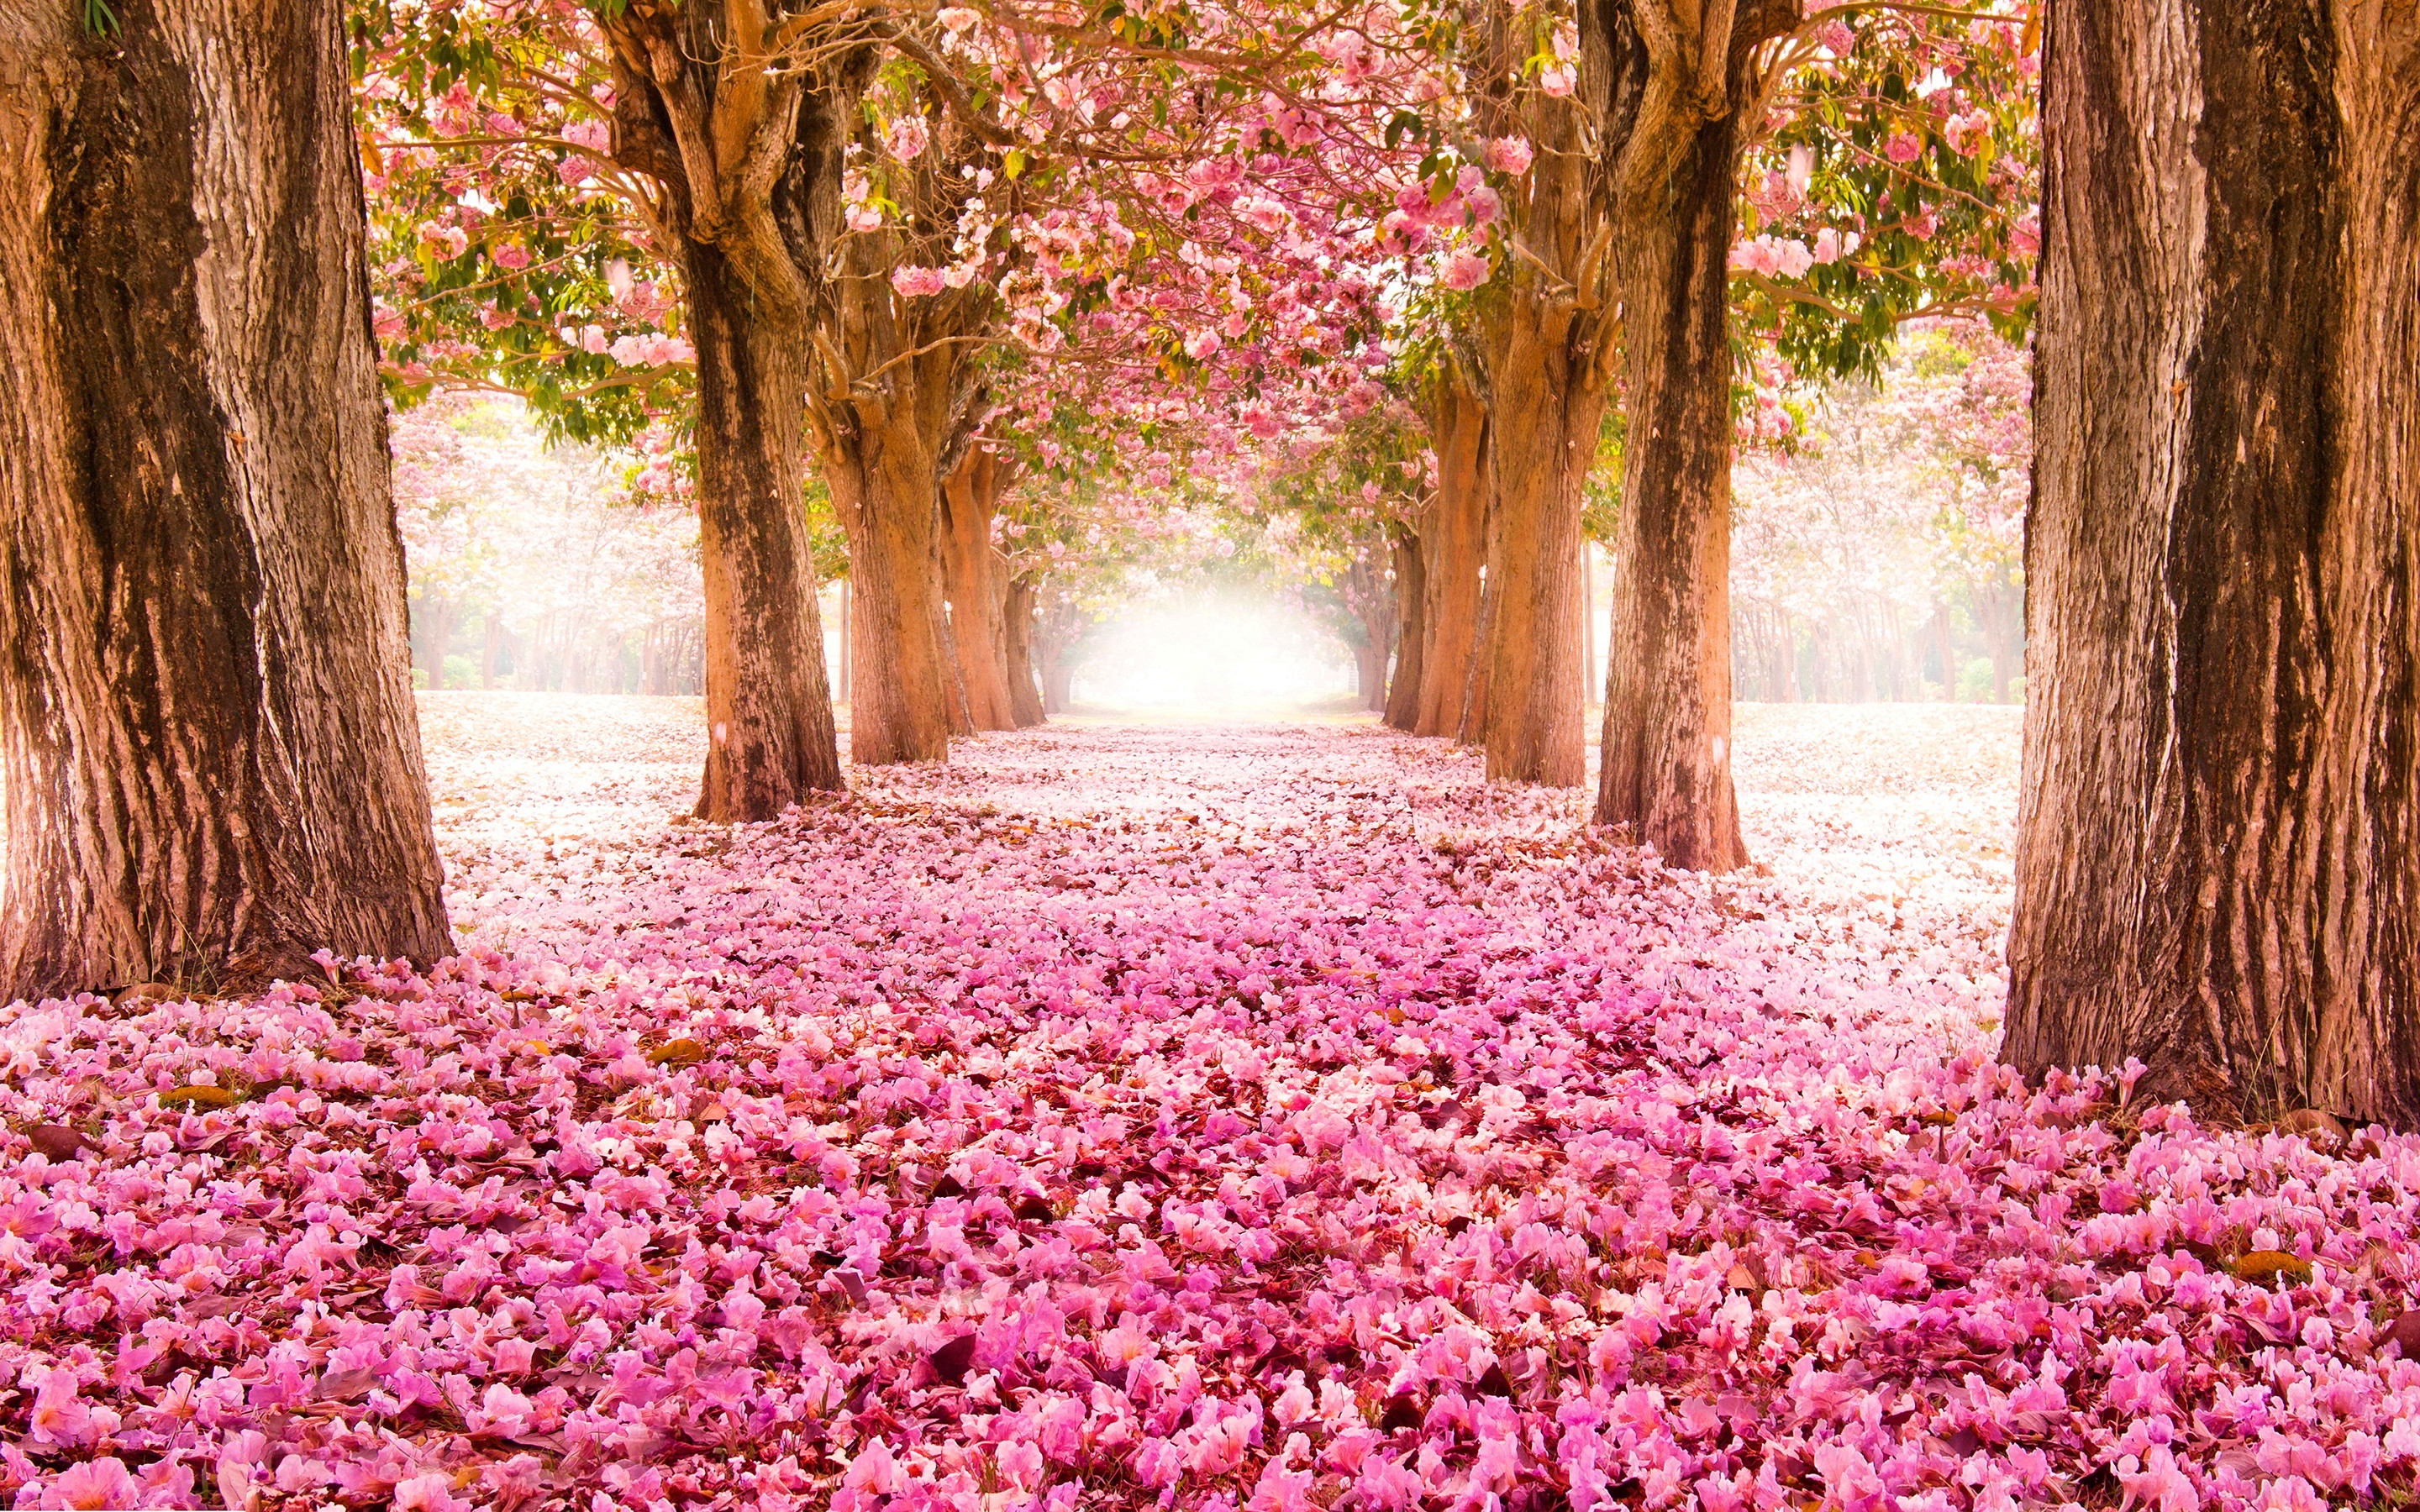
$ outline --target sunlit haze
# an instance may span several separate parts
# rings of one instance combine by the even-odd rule
[[[1299,609],[1263,595],[1204,593],[1164,604],[1136,605],[1096,631],[1074,677],[1073,693],[1079,713],[1090,708],[1157,715],[1291,713],[1306,705],[1347,698],[1354,692],[1352,665],[1337,640]]]

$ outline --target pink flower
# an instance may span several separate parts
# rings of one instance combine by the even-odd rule
[[[1484,255],[1468,248],[1458,247],[1446,255],[1436,270],[1443,286],[1457,291],[1468,291],[1486,282],[1492,273],[1492,265]]]
[[[895,119],[891,125],[886,137],[886,147],[892,155],[903,162],[911,161],[922,154],[930,145],[929,126],[922,116],[908,115]]]
[[[842,1477],[843,1488],[888,1496],[897,1491],[906,1482],[907,1476],[898,1465],[886,1441],[876,1438],[861,1449],[851,1458]]]
[[[106,1457],[72,1466],[53,1481],[40,1504],[57,1508],[128,1508],[144,1504],[139,1487],[124,1463],[116,1457]]]
[[[1217,330],[1204,328],[1194,332],[1186,336],[1182,347],[1187,356],[1197,361],[1205,361],[1222,348],[1223,341]]]
[[[392,1504],[396,1512],[473,1512],[475,1504],[453,1496],[451,1477],[442,1472],[431,1472],[401,1481],[395,1488]]]
[[[1019,1489],[1031,1491],[1038,1486],[1043,1476],[1044,1461],[1040,1449],[1030,1443],[1011,1443],[1001,1446],[997,1453],[996,1463],[1001,1474]]]
[[[1922,139],[1910,131],[1893,134],[1885,146],[1885,156],[1893,162],[1902,164],[1912,162],[1922,153]]]
[[[505,269],[517,270],[528,266],[532,259],[527,248],[519,242],[504,242],[491,245],[489,255],[497,265]]]
[[[1486,154],[1489,166],[1498,172],[1515,176],[1527,173],[1533,161],[1533,146],[1524,137],[1511,136],[1493,139],[1487,146]]]
[[[963,33],[974,25],[980,19],[980,13],[973,9],[962,7],[944,7],[938,11],[937,18],[946,30],[954,35]]]
[[[91,1408],[80,1398],[78,1378],[72,1369],[53,1368],[37,1388],[27,1422],[28,1437],[37,1444],[73,1446],[88,1442],[93,1435],[93,1415]]]
[[[912,298],[938,295],[947,287],[945,276],[939,268],[904,265],[893,270],[891,280],[896,292],[903,296]]]

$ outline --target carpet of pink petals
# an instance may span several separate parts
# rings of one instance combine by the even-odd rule
[[[2368,1131],[2340,1154],[2284,1134],[2203,1131],[2179,1110],[2125,1106],[2122,1077],[2024,1088],[1994,1064],[2017,719],[2009,709],[1746,709],[1737,741],[1755,872],[1716,879],[1679,873],[1582,830],[1577,795],[1486,789],[1474,755],[1352,724],[1060,727],[969,742],[954,766],[860,775],[851,799],[737,829],[680,821],[701,750],[694,703],[442,694],[424,706],[461,954],[425,973],[362,962],[244,1000],[21,1004],[0,1015],[8,1132],[0,1162],[0,1358],[7,1498],[21,1506],[977,1509],[1402,1509],[2316,1507],[2402,1500],[2420,1452],[2420,1364],[2372,1348],[2414,1278],[2420,1142]],[[230,1107],[163,1106],[159,1094],[200,1083],[241,1095]],[[2270,1248],[2309,1262],[2240,1280],[2227,1260]]]

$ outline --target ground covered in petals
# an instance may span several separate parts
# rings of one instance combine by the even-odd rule
[[[2403,1498],[2420,1448],[2420,1367],[2389,1344],[2413,1273],[2420,1144],[2371,1133],[2207,1131],[2102,1079],[2026,1089],[1993,1066],[2017,720],[2001,708],[1745,708],[1737,746],[1755,872],[1707,880],[1582,831],[1576,796],[1486,789],[1475,756],[1357,726],[1062,727],[970,742],[952,767],[862,775],[851,798],[738,829],[681,821],[702,748],[693,703],[437,694],[424,710],[462,954],[425,974],[359,962],[244,1001],[73,1000],[8,1010],[0,1219],[7,1493],[18,1505],[1295,1509],[1742,1507],[2288,1506]]]

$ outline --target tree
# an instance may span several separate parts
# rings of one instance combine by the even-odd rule
[[[403,583],[369,323],[361,201],[339,14],[334,3],[120,0],[88,35],[67,5],[12,11],[0,69],[0,353],[11,378],[0,391],[0,997],[49,995],[161,978],[227,986],[309,968],[314,950],[432,960],[450,949],[408,671]]]
[[[1039,708],[1027,707],[1022,717],[1013,685],[1012,640],[1006,620],[1010,589],[994,536],[1002,495],[1015,482],[1015,464],[987,444],[969,444],[958,464],[944,481],[941,497],[941,545],[953,647],[972,728],[979,730],[1006,730],[1038,722]]]
[[[1442,365],[1429,387],[1428,425],[1436,477],[1433,501],[1422,530],[1425,642],[1411,729],[1414,733],[1477,739],[1477,729],[1465,727],[1465,702],[1479,667],[1480,627],[1488,512],[1488,407],[1466,378],[1450,363]]]
[[[2052,8],[2044,57],[2045,256],[2037,352],[2037,477],[2026,557],[2030,663],[2005,1057],[2025,1071],[2140,1060],[2136,1093],[2247,1116],[2303,1105],[2411,1126],[2420,1116],[2420,12],[2394,5],[2071,1]]]

